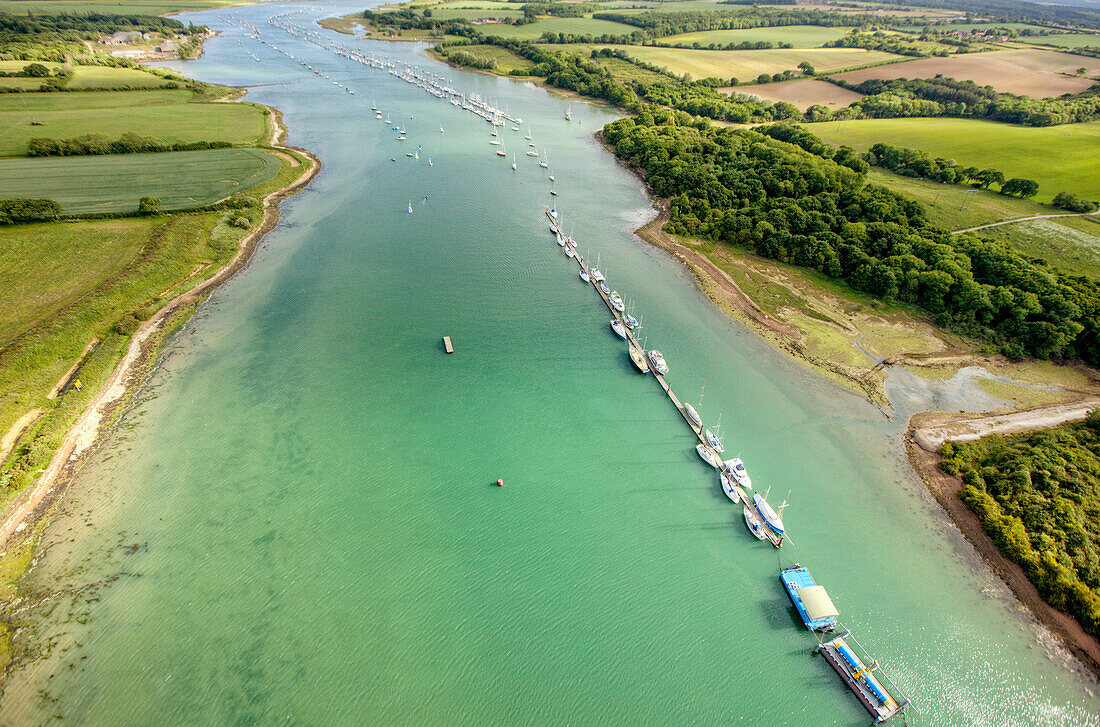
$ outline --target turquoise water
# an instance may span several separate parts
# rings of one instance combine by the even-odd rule
[[[549,183],[515,132],[502,133],[519,154],[519,173],[493,154],[488,124],[406,84],[268,28],[265,18],[290,6],[257,6],[195,16],[226,30],[186,72],[209,81],[258,84],[249,98],[284,109],[292,143],[316,151],[326,166],[308,190],[283,204],[283,219],[245,271],[219,290],[172,342],[141,399],[84,471],[28,584],[41,603],[27,613],[33,627],[21,633],[44,653],[14,675],[0,705],[2,724],[210,724],[701,724],[866,725],[867,714],[813,650],[776,578],[780,559],[801,561],[829,588],[845,622],[919,702],[918,725],[1100,724],[1100,702],[1048,649],[908,471],[899,444],[901,423],[784,358],[717,312],[676,262],[629,235],[650,213],[643,186],[590,138],[612,113],[574,102],[572,125],[562,119],[566,103],[531,85],[451,70],[457,86],[489,96],[522,117],[549,154],[565,222],[645,320],[641,335],[666,354],[675,391],[695,403],[711,424],[721,412],[728,452],[744,456],[756,482],[792,496],[785,518],[794,541],[779,552],[752,539],[692,447],[695,441],[655,383],[634,373],[603,307],[546,231]],[[237,14],[357,92],[352,97],[249,38],[224,19]],[[369,108],[373,100],[434,159],[415,163]],[[437,68],[414,44],[376,45],[385,54]],[[451,335],[458,352],[442,355],[440,336]]]

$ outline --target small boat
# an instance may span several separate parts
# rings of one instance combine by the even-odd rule
[[[627,340],[627,333],[622,323],[619,319],[615,318],[610,320],[610,326],[614,333],[622,339]]]
[[[566,111],[564,117],[567,121],[571,120],[571,106],[569,106]]]
[[[434,166],[430,156],[428,158],[428,162],[429,166]]]
[[[517,170],[517,166],[515,158],[515,156],[513,153],[513,161],[511,166],[514,172]]]
[[[559,233],[558,233],[556,238],[559,245],[560,246],[564,247],[566,245],[565,238]]]
[[[743,512],[745,521],[747,526],[750,531],[757,539],[762,541],[768,538],[762,522],[757,516],[750,506],[746,505]]]
[[[696,409],[689,403],[684,403],[683,410],[691,422],[697,427],[701,425],[701,418]]]
[[[580,279],[588,284],[590,281],[590,277],[588,272],[586,268],[581,268],[579,275]]]
[[[752,485],[751,480],[741,459],[738,457],[726,461],[726,470],[737,483],[747,489],[752,490]]]
[[[566,244],[564,247],[566,256],[570,258],[574,258],[576,253],[575,249],[571,244]]]
[[[391,162],[395,162],[396,160],[396,158],[395,157],[391,157]]]
[[[817,585],[807,569],[797,564],[781,569],[780,578],[807,629],[811,631],[831,632],[837,627],[839,612],[822,586]]]
[[[592,279],[598,282],[603,282],[605,279],[603,273],[599,270],[598,263],[600,261],[597,261],[597,267],[591,268],[590,272]]]
[[[638,326],[638,321],[630,314],[626,312],[623,317],[625,323],[628,328],[632,330]]]
[[[530,157],[536,157],[538,156],[537,152],[531,151],[529,151],[525,154]]]
[[[529,141],[533,138],[532,137],[530,134],[526,134],[524,138]]]
[[[724,493],[732,502],[736,503],[741,501],[741,496],[739,488],[736,485],[727,475],[725,471],[720,471],[720,484]]]
[[[654,371],[662,375],[668,374],[669,368],[662,354],[659,350],[650,350],[648,354],[651,366]]]
[[[629,350],[629,355],[632,363],[639,372],[645,374],[649,372],[649,367],[644,352],[633,345],[630,345]]]
[[[549,179],[552,182],[556,181],[554,176],[550,174]]]
[[[412,215],[413,209],[411,202],[411,200],[408,205],[408,213]]]
[[[442,124],[440,127],[440,133],[444,133],[444,128]]]
[[[515,131],[519,131],[519,127],[517,126],[513,126],[512,125],[511,130]]]
[[[550,191],[550,195],[553,196],[557,196],[558,194],[555,190],[551,189]]]
[[[502,143],[498,140],[491,140],[489,143],[492,145],[499,145]]]
[[[604,295],[610,295],[610,290],[605,283],[601,281],[598,286],[600,290]]]
[[[612,291],[609,296],[610,301],[615,310],[619,312],[623,312],[625,308],[624,302],[623,302],[621,297],[616,291]]]
[[[500,157],[506,157],[506,150],[502,147],[496,151],[496,155]]]
[[[548,168],[548,158],[541,158],[539,164],[540,167],[544,168]]]
[[[714,452],[701,443],[696,445],[696,451],[702,459],[713,467],[718,468],[721,466],[721,460]]]
[[[758,512],[772,531],[781,538],[785,535],[784,526],[781,515],[782,511],[787,505],[786,499],[777,512],[766,500],[767,492],[762,496],[759,492],[755,492],[752,497],[753,502]]]
[[[717,452],[721,453],[724,451],[724,447],[719,437],[709,429],[705,429],[704,435],[709,445]]]

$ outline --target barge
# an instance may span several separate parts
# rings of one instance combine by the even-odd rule
[[[839,613],[825,589],[816,583],[808,570],[797,563],[781,571],[780,577],[794,605],[807,629],[811,631],[832,632],[837,626]]]
[[[911,702],[881,672],[876,676],[879,666],[853,638],[847,629],[841,634],[820,644],[814,651],[821,653],[826,660],[834,669],[872,715],[874,725],[886,721],[906,708]]]

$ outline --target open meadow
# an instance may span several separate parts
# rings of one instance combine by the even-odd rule
[[[1100,152],[1100,121],[1048,127],[1024,127],[978,120],[947,118],[912,118],[908,119],[875,119],[808,124],[804,127],[830,144],[851,146],[862,152],[878,142],[920,149],[935,157],[953,159],[962,166],[999,169],[1007,178],[1016,177],[1031,179],[1039,183],[1038,201],[1049,202],[1058,191],[1066,191],[1088,199],[1100,199]]]
[[[574,18],[540,17],[536,22],[524,25],[498,24],[477,26],[484,35],[523,40],[538,40],[545,32],[582,35],[628,35],[638,29],[633,26],[615,22],[595,19],[590,17]]]
[[[162,199],[162,210],[177,210],[207,205],[271,179],[280,171],[282,160],[259,149],[216,149],[183,152],[7,159],[0,160],[0,198],[48,198],[57,201],[67,214],[115,213],[136,211],[140,197],[149,196]]]
[[[69,138],[92,133],[103,133],[113,140],[128,132],[159,138],[166,142],[223,141],[241,145],[255,144],[264,136],[266,128],[265,112],[259,107],[245,103],[190,103],[194,93],[183,89],[89,93],[25,93],[0,95],[0,156],[26,156],[28,140],[36,137]]]
[[[1077,68],[1087,68],[1086,76],[1100,75],[1100,59],[1036,49],[1015,49],[972,54],[952,55],[945,58],[925,58],[882,67],[868,68],[840,74],[836,77],[856,84],[869,79],[930,78],[940,75],[960,80],[970,80],[980,85],[989,85],[999,91],[1039,98],[1083,92],[1096,82],[1090,78],[1073,76]]]
[[[797,79],[783,82],[722,88],[722,91],[754,96],[773,102],[789,102],[803,112],[812,105],[818,104],[834,110],[844,108],[861,99],[863,95],[828,82],[814,79]]]
[[[1094,47],[1100,47],[1100,33],[1062,33],[1028,38],[1020,38],[1019,42],[1037,45],[1048,45],[1069,48]]]
[[[885,63],[895,60],[899,57],[885,52],[846,48],[780,49],[741,51],[720,51],[685,49],[650,46],[631,46],[624,49],[631,57],[665,68],[676,74],[688,74],[694,79],[715,77],[726,80],[732,77],[743,81],[754,80],[761,74],[774,74],[789,70],[796,70],[800,62],[807,61],[820,72],[869,64]]]
[[[143,89],[164,87],[168,80],[139,69],[119,68],[104,66],[83,66],[79,65],[72,68],[73,74],[71,79],[66,85],[66,89],[79,90],[95,88]],[[38,89],[45,80],[41,78],[13,77],[0,77],[0,88],[11,87],[29,89]],[[29,61],[0,60],[0,71],[7,72],[17,71],[28,65]],[[61,63],[41,63],[52,70],[61,67]]]
[[[688,45],[695,43],[705,46],[712,44],[724,45],[745,42],[769,42],[775,45],[782,43],[789,43],[795,48],[814,48],[842,37],[850,31],[848,27],[795,26],[780,26],[746,29],[705,31],[685,33],[661,38],[658,42],[662,45],[674,46],[679,44]]]
[[[988,228],[979,232],[981,236],[1005,242],[1026,255],[1043,259],[1051,266],[1071,275],[1084,275],[1100,281],[1100,217],[1089,215],[1035,220]]]

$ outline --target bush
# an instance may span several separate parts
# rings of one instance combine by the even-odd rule
[[[146,216],[157,214],[162,203],[162,201],[158,198],[147,196],[142,198],[139,200],[138,211],[139,215]]]
[[[251,224],[247,218],[243,216],[237,216],[232,219],[229,224],[235,227],[246,230],[250,228]]]
[[[0,201],[0,224],[12,224],[52,220],[60,216],[62,208],[56,201],[48,199],[6,199]]]
[[[1077,213],[1084,213],[1091,212],[1097,209],[1096,203],[1079,198],[1075,195],[1065,192],[1059,192],[1053,199],[1052,204],[1054,207]]]

